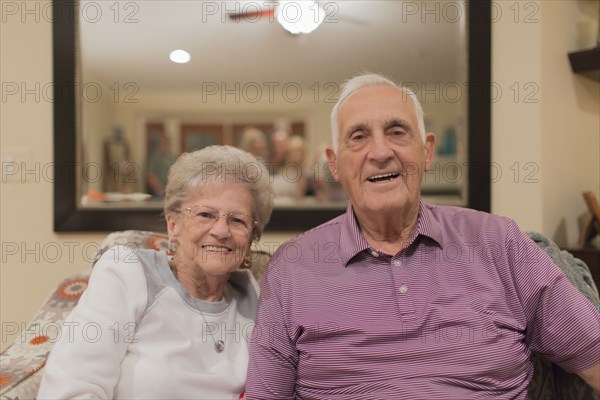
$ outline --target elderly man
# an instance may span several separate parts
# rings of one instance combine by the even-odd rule
[[[423,114],[415,94],[378,75],[362,75],[347,82],[332,113],[333,149],[326,150],[331,170],[349,194],[350,204],[346,213],[284,244],[274,256],[262,283],[261,301],[252,341],[246,395],[250,400],[273,399],[526,399],[533,368],[529,360],[532,351],[538,352],[568,371],[576,372],[596,389],[600,390],[600,312],[574,288],[550,258],[509,219],[467,209],[426,204],[420,198],[421,177],[432,165],[436,137],[424,131]]]

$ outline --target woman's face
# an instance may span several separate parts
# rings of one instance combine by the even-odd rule
[[[170,238],[176,245],[176,260],[190,267],[201,269],[202,273],[212,276],[227,276],[241,265],[249,250],[254,225],[253,206],[253,200],[249,190],[246,186],[236,183],[218,183],[205,185],[189,199],[183,203],[180,213],[167,215],[167,221]]]

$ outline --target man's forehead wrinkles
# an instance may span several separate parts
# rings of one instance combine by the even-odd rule
[[[406,127],[411,126],[411,121],[405,118],[401,118],[401,117],[397,118],[396,117],[385,120],[383,123],[384,128],[385,127],[402,126]]]
[[[376,127],[381,127],[386,128],[394,126],[411,126],[415,124],[410,117],[398,111],[397,115],[388,115],[379,117],[354,119],[352,115],[347,119],[347,123],[343,124],[347,126],[344,131],[361,129],[372,129]]]

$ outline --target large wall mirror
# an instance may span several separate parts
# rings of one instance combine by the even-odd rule
[[[327,172],[322,150],[330,141],[329,115],[343,81],[362,71],[380,72],[413,89],[422,102],[427,130],[435,132],[438,140],[435,167],[424,177],[423,194],[427,201],[490,210],[490,1],[447,1],[439,2],[371,1],[321,1],[306,8],[307,1],[190,1],[158,0],[130,1],[54,0],[54,73],[55,85],[54,136],[55,182],[54,227],[56,231],[108,231],[126,229],[163,230],[161,188],[167,168],[177,155],[213,144],[231,144],[253,152],[267,164],[278,194],[269,230],[305,230],[345,211],[346,197]],[[322,14],[322,23],[309,34],[292,34],[277,19],[277,14],[292,24],[308,12],[312,21]],[[183,48],[192,56],[187,64],[169,60],[171,51]]]

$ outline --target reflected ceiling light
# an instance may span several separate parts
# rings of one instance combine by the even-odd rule
[[[169,56],[170,60],[175,63],[180,63],[182,64],[187,63],[190,61],[191,57],[190,53],[184,50],[179,49],[171,52]]]
[[[307,34],[315,30],[324,20],[325,16],[325,12],[321,6],[314,1],[300,0],[302,1],[291,1],[281,1],[277,9],[277,21],[288,31],[293,34],[303,33]]]

